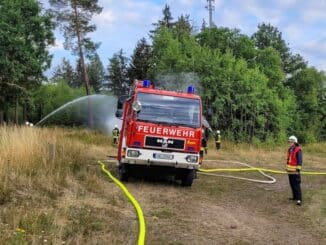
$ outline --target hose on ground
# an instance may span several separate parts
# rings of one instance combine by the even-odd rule
[[[271,169],[261,168],[254,167],[246,163],[238,161],[230,161],[220,160],[217,162],[230,163],[234,163],[246,166],[246,168],[224,168],[206,169],[200,168],[199,171],[200,174],[211,175],[215,176],[222,177],[237,179],[250,181],[260,183],[271,184],[276,182],[276,179],[271,176],[266,174],[265,172],[267,172],[277,174],[288,174],[288,172],[286,171],[275,170]],[[249,171],[257,171],[270,180],[260,180],[248,178],[229,175],[219,174],[215,174],[215,172],[246,172]],[[306,175],[326,175],[326,172],[301,171],[301,174]],[[215,160],[206,160],[206,162],[209,161],[214,161],[215,163]]]
[[[204,169],[200,168],[199,171],[200,174],[207,175],[216,176],[220,177],[237,179],[249,181],[259,183],[268,184],[272,184],[276,182],[276,179],[269,175],[268,175],[261,170],[251,166],[249,164],[237,161],[227,161],[219,160],[219,162],[228,163],[234,163],[242,165],[247,167],[248,168],[226,169]],[[231,175],[217,174],[211,172],[240,172],[242,171],[257,171],[269,180],[261,180],[249,178],[234,176]]]
[[[128,190],[124,184],[123,184],[116,178],[110,173],[110,171],[105,168],[105,164],[100,161],[97,162],[101,165],[102,170],[114,183],[118,185],[121,190],[122,190],[134,207],[137,213],[138,217],[139,225],[138,244],[139,245],[144,245],[145,241],[145,237],[146,229],[144,216],[141,208],[138,202]]]

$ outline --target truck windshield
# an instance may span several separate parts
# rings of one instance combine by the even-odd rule
[[[140,101],[142,107],[141,111],[137,115],[137,120],[158,123],[174,125],[180,125],[189,127],[196,128],[200,127],[200,101],[197,99],[193,99],[177,97],[162,95],[155,94],[139,93],[137,96],[138,101]]]

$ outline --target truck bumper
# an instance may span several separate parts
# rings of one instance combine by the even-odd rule
[[[199,154],[175,152],[163,152],[159,150],[153,150],[134,148],[127,148],[125,157],[121,159],[121,163],[133,164],[142,165],[148,165],[163,166],[179,168],[192,169],[199,169]]]

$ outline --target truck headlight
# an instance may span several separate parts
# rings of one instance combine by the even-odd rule
[[[127,153],[128,158],[129,157],[133,157],[134,158],[139,157],[140,153],[138,150],[128,150]]]
[[[198,161],[198,156],[194,155],[188,155],[186,158],[187,163],[188,162],[195,163]]]

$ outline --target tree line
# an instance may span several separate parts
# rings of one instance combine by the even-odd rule
[[[126,57],[122,48],[109,59],[109,64],[105,70],[97,51],[99,45],[86,36],[96,30],[96,26],[90,24],[91,17],[101,12],[102,8],[98,5],[97,0],[87,1],[51,0],[52,11],[44,11],[35,0],[16,1],[2,1],[0,10],[1,18],[0,40],[6,40],[5,47],[0,53],[0,122],[12,115],[17,122],[19,115],[24,120],[28,117],[34,120],[38,119],[57,105],[68,101],[78,96],[94,93],[110,93],[121,96],[127,92],[134,79],[149,79],[155,82],[163,76],[171,77],[175,74],[178,80],[184,80],[188,77],[177,74],[194,74],[199,78],[200,94],[203,100],[204,114],[209,120],[213,128],[221,130],[225,137],[237,141],[271,142],[284,141],[289,134],[296,134],[301,141],[310,142],[325,140],[326,134],[325,72],[309,66],[307,61],[299,54],[293,53],[277,28],[268,23],[260,23],[256,32],[251,36],[241,33],[241,30],[222,27],[208,28],[204,20],[200,31],[193,26],[189,15],[181,15],[175,21],[167,4],[163,10],[163,17],[154,24],[148,39],[144,38],[138,41],[131,57]],[[46,48],[54,42],[53,32],[54,24],[60,24],[65,36],[65,47],[73,52],[77,57],[76,68],[66,59],[56,68],[53,75],[45,85],[42,73],[49,65],[51,58]],[[66,91],[60,99],[52,94],[59,95],[58,90]],[[21,12],[25,12],[32,16],[21,16]],[[33,36],[28,32],[28,28],[33,28]],[[51,108],[48,98],[54,98]],[[36,7],[34,12],[29,11],[30,6]],[[15,23],[10,23],[16,16]],[[38,25],[32,22],[38,20]]]

